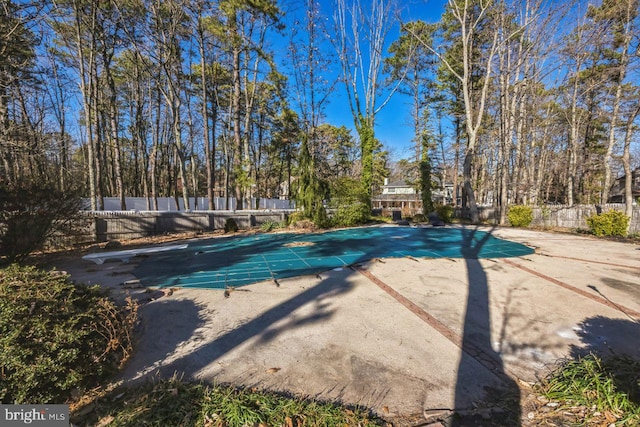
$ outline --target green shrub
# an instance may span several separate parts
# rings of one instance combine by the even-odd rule
[[[352,204],[338,207],[333,217],[333,223],[337,226],[348,227],[366,223],[370,219],[371,215],[370,208],[366,203],[357,202]]]
[[[325,228],[330,227],[331,223],[329,218],[325,206],[321,209],[316,209],[313,213],[312,220],[314,225],[319,228]]]
[[[302,211],[296,211],[288,216],[286,223],[288,226],[306,229],[310,229],[321,228],[328,226],[328,220],[322,214],[318,215],[314,218],[307,215]],[[318,214],[320,211],[318,210],[314,213]]]
[[[533,208],[530,206],[518,205],[514,205],[509,208],[507,215],[510,224],[514,227],[528,227],[533,220]]]
[[[453,218],[454,210],[454,208],[449,205],[445,205],[439,204],[435,206],[435,211],[438,215],[441,220],[446,223],[451,223]]]
[[[271,231],[275,229],[281,228],[281,224],[278,222],[270,219],[265,221],[260,225],[260,229],[265,232],[267,232]]]
[[[288,215],[286,219],[287,225],[294,226],[297,222],[302,220],[305,219],[304,214],[302,211],[295,211]]]
[[[367,193],[363,189],[361,181],[350,177],[342,177],[332,181],[330,188],[330,198],[328,202],[329,206],[334,212],[331,221],[331,225],[342,227],[352,226],[365,223],[371,219],[370,199]]]
[[[611,210],[607,212],[590,216],[586,219],[587,223],[595,236],[626,236],[630,218],[620,211]]]
[[[418,223],[427,222],[428,220],[426,216],[422,214],[417,214],[413,216],[412,221]]]
[[[237,223],[234,218],[227,218],[225,222],[224,228],[224,232],[226,233],[233,232],[237,232],[239,228]]]
[[[73,392],[80,392],[96,386],[100,380],[117,370],[131,353],[131,333],[136,319],[136,306],[129,300],[128,308],[120,309],[114,305],[97,286],[90,287],[72,283],[67,276],[54,271],[46,272],[30,267],[20,267],[14,264],[0,271],[0,403],[63,403],[69,400]]]
[[[25,260],[34,251],[40,249],[55,235],[60,237],[71,234],[79,225],[79,212],[82,202],[77,192],[72,189],[61,191],[52,183],[46,183],[24,182],[14,185],[3,184],[0,179],[0,262],[8,264]]]

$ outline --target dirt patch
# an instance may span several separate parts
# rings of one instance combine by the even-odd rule
[[[304,247],[316,245],[315,244],[314,242],[302,241],[298,241],[300,242],[293,242],[282,245],[285,247]]]

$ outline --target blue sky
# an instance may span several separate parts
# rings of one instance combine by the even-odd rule
[[[410,158],[414,152],[412,146],[413,129],[411,124],[410,109],[410,99],[397,92],[376,117],[375,135],[390,152],[392,159]],[[401,14],[404,21],[416,20],[420,19],[429,22],[438,22],[442,14],[446,0],[400,0]],[[325,110],[325,122],[337,126],[345,126],[351,129],[354,135],[353,124],[353,118],[349,107],[344,85],[341,81],[336,87]],[[323,13],[327,15],[329,27],[333,24],[332,11],[333,1],[323,3]],[[399,35],[399,24],[397,24],[389,31],[386,43],[388,47]],[[303,1],[298,0],[285,5],[283,9],[303,12]],[[287,13],[284,19],[289,29],[295,13]],[[386,99],[386,93],[378,98],[380,103]],[[335,68],[336,73],[340,73],[340,65],[336,63]],[[363,0],[364,5],[369,0]]]
[[[376,116],[375,136],[382,142],[394,160],[411,157],[414,152],[412,145],[413,130],[410,121],[410,99],[397,92],[385,107]],[[289,39],[296,17],[302,21],[305,11],[306,0],[279,0],[279,5],[284,14],[284,23],[286,27],[283,34],[272,41],[276,62],[280,68],[286,60],[286,51],[288,47]],[[324,122],[336,126],[344,126],[352,130],[353,136],[357,136],[353,125],[353,118],[349,107],[344,85],[341,81],[336,85],[324,112],[325,116]],[[401,15],[404,22],[420,19],[429,22],[437,22],[440,18],[447,0],[397,0],[401,9]],[[319,0],[329,28],[333,26],[333,12],[335,0]],[[399,37],[399,23],[396,23],[389,31],[386,43],[386,48]],[[68,126],[79,125],[74,129],[67,129],[76,134],[79,141],[82,137],[83,128],[78,123],[71,122]],[[80,101],[75,99],[70,110],[79,109]],[[334,68],[336,75],[341,72],[340,65],[336,62]],[[381,103],[386,97],[385,93],[378,98]],[[371,0],[360,0],[365,6]],[[42,65],[48,68],[48,63]],[[353,0],[345,0],[349,3]],[[45,43],[45,47],[51,43]]]
[[[413,158],[415,154],[414,144],[412,140],[414,133],[410,112],[411,99],[397,92],[376,117],[376,125],[375,132],[376,136],[390,152],[392,159]],[[402,9],[403,21],[422,20],[430,23],[439,21],[444,9],[447,0],[428,0],[424,1],[417,0],[413,1],[400,1]],[[391,44],[399,35],[399,26],[397,25],[389,33],[387,44]],[[351,119],[349,109],[338,113],[336,119],[347,116]],[[337,104],[329,107],[327,113],[333,108],[338,109]],[[381,103],[385,96],[380,98]]]

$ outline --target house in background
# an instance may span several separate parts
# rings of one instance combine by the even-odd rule
[[[608,202],[611,203],[625,203],[625,182],[626,174],[616,179],[610,190],[610,196]],[[640,166],[631,172],[632,178],[632,198],[635,203],[640,197]]]
[[[422,213],[422,202],[420,192],[412,185],[402,182],[389,182],[388,178],[385,178],[381,194],[372,197],[372,209],[379,212],[385,216],[392,216],[392,211],[401,211],[403,216],[411,216]],[[453,200],[453,184],[445,184],[444,189],[440,188],[432,190],[432,198],[435,203],[451,204]]]
[[[422,212],[422,204],[419,192],[411,185],[401,182],[394,182],[390,183],[388,178],[385,178],[382,188],[382,193],[376,196],[372,197],[372,210],[381,212],[382,215],[391,216],[393,211],[401,211],[403,216],[411,216]]]
[[[444,185],[441,184],[441,180],[439,176],[432,176],[433,182],[436,186],[432,188],[432,200],[434,203],[446,205],[454,205],[454,187],[453,183],[444,181]],[[461,184],[459,184],[457,193],[458,195],[462,194]],[[458,204],[460,204],[462,199],[458,196]]]

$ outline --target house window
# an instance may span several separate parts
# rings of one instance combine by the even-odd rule
[[[394,193],[396,192],[396,188],[388,188],[387,191],[389,193]]]

